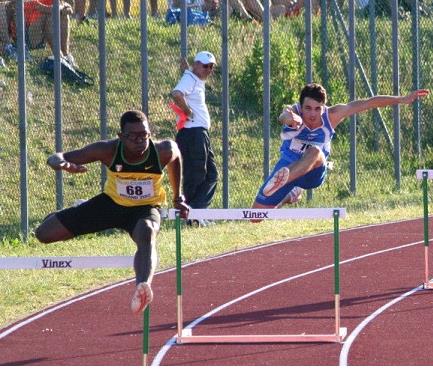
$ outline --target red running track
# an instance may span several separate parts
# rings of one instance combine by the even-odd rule
[[[231,365],[274,365],[278,366],[355,365],[433,365],[433,290],[422,290],[420,286],[424,277],[423,219],[413,220],[341,231],[341,326],[348,328],[348,335],[343,343],[231,344],[195,344],[169,345],[176,332],[176,280],[174,271],[161,272],[155,276],[153,287],[155,295],[151,308],[150,350],[148,359],[150,363],[165,365]],[[229,254],[190,265],[183,269],[184,294],[183,298],[184,324],[188,325],[210,311],[239,297],[280,281],[286,281],[228,306],[196,325],[192,334],[267,334],[334,333],[333,254],[332,233],[305,238],[295,239]],[[6,328],[0,331],[0,365],[142,365],[142,318],[129,314],[129,300],[134,288],[130,281],[86,297],[79,297],[72,303],[66,302],[58,309],[52,308]]]

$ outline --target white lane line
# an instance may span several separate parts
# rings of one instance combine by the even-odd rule
[[[351,333],[347,338],[344,343],[344,345],[340,353],[339,364],[341,366],[348,366],[347,362],[348,360],[348,355],[351,347],[356,338],[363,329],[372,321],[378,316],[390,307],[399,302],[418,291],[423,289],[423,285],[421,285],[405,293],[391,301],[379,308],[362,321]]]
[[[95,291],[73,299],[65,302],[43,311],[25,320],[24,320],[8,329],[0,334],[0,340],[20,328],[38,319],[51,313],[67,306],[73,303],[78,302],[116,287],[121,286],[133,281],[133,279],[125,281],[99,289]]]
[[[333,268],[333,264],[292,276],[287,278],[262,287],[249,293],[243,295],[226,303],[225,303],[209,312],[196,319],[185,327],[184,329],[192,329],[197,325],[218,312],[234,304],[261,292],[281,284],[319,272],[328,269]],[[341,265],[385,253],[392,252],[424,243],[422,241],[415,242],[370,253],[345,260],[340,262]],[[152,363],[152,366],[159,366],[166,354],[176,342],[176,334],[173,337],[169,339],[156,355]]]

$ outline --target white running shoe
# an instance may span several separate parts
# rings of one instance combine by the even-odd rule
[[[271,196],[285,185],[286,185],[289,179],[289,170],[287,167],[283,167],[277,171],[269,181],[263,190],[263,194],[267,197]]]
[[[303,189],[299,187],[295,186],[288,194],[284,200],[283,203],[292,204],[299,202],[302,197],[302,196],[304,189]]]
[[[65,61],[66,61],[74,68],[78,68],[78,64],[77,66],[75,59],[71,53],[67,54],[69,55],[64,56]]]
[[[147,282],[140,282],[137,286],[131,301],[130,307],[133,314],[138,314],[144,311],[148,304],[152,302],[153,298],[153,294],[152,290],[150,286]]]

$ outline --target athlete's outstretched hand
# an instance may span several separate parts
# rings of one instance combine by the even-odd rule
[[[417,100],[418,99],[426,96],[431,92],[427,89],[418,89],[403,97],[402,99],[402,103],[405,104],[410,104]]]
[[[70,173],[82,173],[87,172],[87,167],[86,167],[83,165],[81,165],[65,161],[60,164],[60,169],[61,169]]]
[[[175,204],[175,208],[179,210],[180,210],[180,217],[183,219],[187,219],[188,217],[189,212],[190,208],[184,201],[176,203]]]
[[[62,170],[66,171],[70,173],[83,173],[87,171],[87,168],[83,165],[77,164],[70,162],[66,161],[61,153],[57,153],[52,155],[48,158],[47,163],[52,169],[57,170]]]

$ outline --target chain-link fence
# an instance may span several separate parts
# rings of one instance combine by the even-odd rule
[[[5,61],[5,67],[0,67],[0,117],[4,132],[0,134],[0,215],[0,236],[5,239],[32,230],[44,216],[57,208],[72,205],[78,198],[88,198],[99,192],[104,178],[101,167],[94,164],[85,175],[54,174],[45,164],[47,156],[55,151],[75,149],[99,139],[116,137],[120,115],[128,109],[141,108],[148,112],[155,139],[175,138],[175,117],[168,106],[170,93],[180,78],[179,57],[185,54],[190,60],[198,50],[210,50],[217,56],[218,67],[206,85],[206,97],[212,118],[211,138],[220,172],[220,180],[213,206],[250,207],[267,169],[278,159],[280,127],[275,120],[284,104],[294,103],[310,71],[314,81],[323,83],[327,89],[330,105],[350,101],[352,85],[356,99],[377,94],[404,94],[417,87],[432,87],[433,78],[429,65],[432,52],[433,23],[432,0],[401,1],[385,0],[278,2],[274,2],[269,12],[257,14],[252,10],[245,17],[238,1],[206,2],[190,10],[210,9],[211,18],[188,14],[189,27],[182,20],[174,2],[168,18],[169,5],[162,1],[132,0],[130,9],[123,12],[125,2],[117,4],[117,18],[108,1],[96,0],[88,4],[76,0],[68,17],[70,37],[66,48],[64,34],[51,32],[65,27],[61,13],[70,8],[61,0],[44,0],[44,4],[59,6],[61,16],[52,18],[60,24],[43,30],[42,37],[31,39],[38,30],[30,26],[25,4],[32,1],[13,0],[16,11],[12,23],[7,11],[0,14],[1,39],[6,27],[9,40],[0,40],[0,55]],[[433,166],[432,135],[428,120],[433,109],[431,96],[420,104],[401,106],[398,113],[393,107],[356,116],[355,133],[349,119],[338,127],[332,155],[335,167],[325,184],[313,193],[313,205],[337,205],[375,203],[395,194],[397,188],[410,196],[416,189],[415,168]],[[48,55],[71,55],[78,69],[94,79],[94,85],[80,85],[64,77],[62,85],[40,69]],[[225,115],[222,98],[225,82],[229,83],[229,107]],[[20,9],[24,9],[23,34],[28,50],[20,41]],[[305,10],[311,8],[311,34],[309,29]],[[263,99],[268,87],[270,107]],[[356,134],[356,154],[350,151]],[[228,9],[227,24],[222,9]],[[51,9],[46,19],[51,24]],[[269,156],[269,164],[263,161]]]

